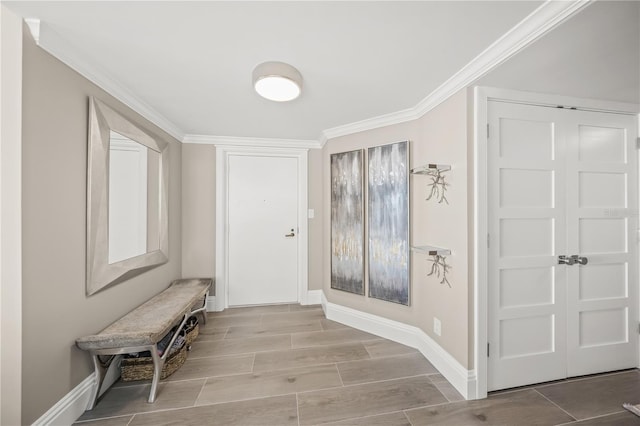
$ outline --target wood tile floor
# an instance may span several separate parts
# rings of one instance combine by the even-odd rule
[[[290,425],[297,426],[323,424],[340,425],[596,425],[640,425],[640,419],[622,408],[622,402],[640,403],[640,371],[633,370],[565,381],[494,393],[484,400],[466,401],[426,359],[414,349],[356,330],[326,319],[319,306],[280,305],[231,309],[218,313],[211,313],[184,365],[161,385],[156,403],[147,404],[149,382],[116,383],[93,410],[84,414],[77,423],[86,426],[167,425]]]

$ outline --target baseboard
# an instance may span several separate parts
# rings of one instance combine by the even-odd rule
[[[306,305],[312,305],[321,304],[322,290],[310,290],[307,294],[307,300]],[[206,312],[217,312],[216,301],[216,296],[208,296],[206,304]]]
[[[216,300],[215,296],[209,296],[207,297],[206,306],[206,311],[209,312],[215,312],[216,310]]]
[[[464,367],[435,341],[419,328],[378,316],[328,302],[323,292],[321,296],[323,310],[327,318],[366,332],[418,349],[458,391],[463,396],[467,399],[476,399],[476,377],[475,370],[469,370]]]
[[[96,384],[95,374],[91,374],[59,401],[37,420],[32,424],[36,426],[61,425],[71,425],[84,413],[91,399],[93,389]]]
[[[323,290],[309,290],[307,294],[307,304],[310,305],[317,305],[322,303]]]
[[[34,423],[33,426],[58,425],[71,425],[85,412],[90,402],[94,387],[98,385],[94,372],[73,389]],[[123,355],[117,355],[112,362],[110,367],[107,371],[100,391],[100,395],[104,394],[120,377],[120,363]]]

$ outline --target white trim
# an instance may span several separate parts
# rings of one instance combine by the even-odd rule
[[[488,341],[488,292],[487,288],[488,272],[488,251],[487,247],[488,223],[487,176],[487,149],[486,122],[488,124],[486,98],[482,88],[476,87],[474,91],[473,131],[474,143],[473,153],[474,161],[474,203],[473,207],[474,215],[474,288],[474,365],[476,370],[477,384],[476,394],[478,398],[487,398],[487,370],[488,358],[484,349]]]
[[[425,333],[419,328],[378,316],[328,302],[323,292],[322,295],[322,306],[326,316],[329,319],[372,334],[418,349],[451,384],[467,399],[475,399],[476,381],[474,370],[468,370]]]
[[[547,0],[515,26],[492,44],[432,92],[414,107],[348,124],[324,130],[323,135],[319,142],[323,145],[325,140],[373,129],[414,120],[419,118],[462,89],[468,86],[508,59],[528,46],[549,31],[591,3],[591,0],[564,1]]]
[[[420,118],[416,107],[386,114],[355,122],[327,129],[322,132],[321,140],[327,140],[356,133],[410,121]],[[426,99],[431,98],[437,92],[433,91]]]
[[[95,372],[86,378],[59,401],[37,420],[33,424],[34,426],[47,425],[63,425],[72,424],[86,411],[92,400],[94,393],[94,389],[97,384],[96,374]],[[102,396],[120,377],[120,366],[123,355],[116,355],[106,372],[99,395]]]
[[[319,136],[318,141],[321,149],[322,148],[323,148],[327,142],[329,140],[324,132]]]
[[[57,425],[71,425],[85,412],[91,400],[94,388],[97,384],[95,374],[95,372],[86,378],[59,401],[37,420],[33,424],[34,426]]]
[[[208,296],[206,302],[206,312],[215,312],[216,310],[216,297],[214,296]]]
[[[307,299],[306,304],[309,305],[318,305],[322,303],[322,300],[323,294],[322,290],[309,290],[307,293]]]
[[[216,264],[216,300],[215,311],[222,311],[228,307],[228,255],[227,251],[228,241],[227,224],[228,188],[228,160],[231,155],[251,155],[293,157],[298,159],[298,232],[297,236],[298,250],[298,302],[303,305],[308,304],[308,221],[307,217],[308,201],[308,149],[281,148],[258,146],[232,145],[222,144],[216,146]]]
[[[259,147],[282,148],[317,149],[323,148],[319,141],[313,140],[282,139],[272,138],[240,137],[187,134],[182,140],[183,143],[193,144],[222,145],[244,147]]]
[[[486,129],[489,100],[521,103],[545,106],[563,105],[576,107],[582,109],[620,114],[637,115],[640,110],[640,105],[634,104],[595,100],[494,88],[488,87],[475,87],[474,93],[474,242],[474,360],[476,371],[476,394],[479,399],[487,396],[487,387],[488,361],[486,353],[488,338],[487,321],[488,315],[488,249],[486,244],[488,229],[487,154],[487,145],[488,141]]]
[[[0,148],[0,378],[0,424],[21,424],[22,397],[22,287],[22,100],[22,77],[23,33],[22,20],[5,6],[0,3],[0,137],[1,141]]]
[[[38,45],[42,48],[120,101],[175,138],[180,141],[184,136],[185,132],[148,104],[135,95],[131,90],[86,59],[91,57],[76,47],[52,30],[48,24],[35,19],[28,19],[26,21]]]
[[[28,18],[24,19],[24,20],[27,25],[32,36],[37,44],[39,44],[40,38],[40,19]]]
[[[325,129],[317,140],[299,140],[235,137],[185,134],[181,129],[135,95],[132,91],[85,60],[86,55],[37,19],[28,19],[27,23],[38,44],[44,49],[99,86],[161,128],[184,143],[221,144],[240,146],[250,146],[289,147],[318,149],[323,147],[328,139],[414,120],[419,118],[460,90],[468,86],[493,69],[590,4],[592,0],[557,1],[547,0],[510,30],[492,44],[427,96],[414,107],[331,128]]]
[[[531,105],[556,107],[560,105],[566,107],[575,107],[582,110],[613,113],[617,114],[636,115],[640,112],[640,105],[638,104],[598,100],[593,99],[542,93],[514,90],[483,86],[478,88],[487,100],[501,101]]]

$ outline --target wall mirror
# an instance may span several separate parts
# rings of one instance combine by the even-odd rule
[[[86,291],[89,296],[106,287],[133,277],[168,261],[168,144],[139,127],[105,104],[92,97],[89,103],[88,180],[87,185],[87,276]]]

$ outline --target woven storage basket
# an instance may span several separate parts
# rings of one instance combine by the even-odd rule
[[[199,334],[199,327],[197,319],[193,318],[193,321],[190,320],[183,330],[185,337],[185,341],[181,348],[170,353],[167,358],[161,372],[161,379],[165,379],[175,372],[186,361],[187,353],[192,343]],[[154,368],[152,356],[140,357],[123,358],[121,362],[121,377],[123,381],[128,381],[147,380],[152,379]]]
[[[124,358],[121,363],[121,377],[123,381],[128,381],[147,380],[152,379],[154,370],[153,358],[149,355],[148,357]],[[185,361],[187,357],[187,349],[185,344],[179,349],[169,354],[161,372],[161,379],[165,379],[175,372]]]
[[[193,321],[189,320],[190,324],[185,325],[185,345],[189,348],[192,344],[194,340],[198,337],[199,333],[199,325],[197,320],[193,316]]]

